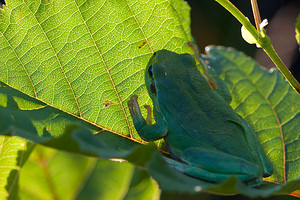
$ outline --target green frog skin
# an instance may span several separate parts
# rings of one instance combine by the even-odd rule
[[[198,69],[194,57],[188,54],[179,54],[166,50],[160,50],[153,55],[148,64],[145,73],[145,82],[149,95],[153,102],[153,113],[156,123],[152,124],[151,119],[151,110],[150,106],[145,106],[148,112],[146,120],[141,114],[136,95],[132,96],[128,103],[129,110],[135,127],[140,137],[146,141],[153,141],[164,138],[168,150],[172,159],[165,159],[169,164],[176,169],[190,176],[212,182],[220,182],[233,175],[250,185],[255,186],[261,185],[262,177],[266,177],[272,175],[272,167],[265,154],[258,139],[253,130],[244,119],[235,112],[231,107],[228,102],[231,96],[224,82],[212,74],[209,78],[214,77],[213,84],[214,82],[214,90]]]

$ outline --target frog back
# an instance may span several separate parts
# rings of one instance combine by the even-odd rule
[[[157,93],[157,99],[160,111],[167,120],[167,124],[169,133],[166,140],[174,151],[182,152],[186,148],[191,147],[191,144],[195,146],[204,146],[207,148],[218,149],[225,152],[245,157],[249,160],[253,160],[253,152],[255,155],[255,150],[249,148],[244,132],[247,127],[243,127],[244,125],[240,118],[231,107],[218,93],[213,90],[197,68],[194,60],[191,60],[187,54],[186,62],[178,62],[179,66],[176,67],[176,71],[171,69],[169,66],[164,66],[164,63],[160,63],[160,69],[156,69],[162,77],[157,79],[156,83]]]

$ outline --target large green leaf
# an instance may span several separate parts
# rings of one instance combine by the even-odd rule
[[[140,169],[127,162],[115,162],[107,160],[98,160],[94,158],[89,158],[60,151],[56,151],[38,146],[32,154],[22,170],[20,174],[19,191],[20,189],[19,197],[23,200],[35,200],[59,199],[63,200],[74,199],[87,199],[91,200],[95,199],[109,199],[113,200],[122,199],[157,199],[160,194],[157,184],[152,180],[145,170]]]
[[[10,199],[14,199],[17,195],[18,182],[20,170],[24,164],[34,145],[22,138],[4,136],[0,136],[0,199],[6,199],[10,196]]]
[[[90,155],[98,155],[97,153],[80,149],[78,140],[83,140],[83,142],[88,139],[94,140],[95,137],[99,139],[103,145],[98,147],[103,147],[103,152],[107,152],[106,155],[100,155],[103,157],[116,157],[119,151],[135,148],[138,144],[124,137],[119,136],[103,130],[95,126],[81,120],[73,116],[54,108],[46,105],[22,93],[0,83],[0,117],[2,120],[0,133],[10,135],[23,137],[39,143],[59,149],[75,152],[84,153]],[[91,132],[97,133],[101,132],[101,134],[95,135]],[[83,137],[79,138],[80,133]],[[77,135],[77,139],[74,135]]]
[[[126,162],[115,162],[107,160],[98,160],[77,155],[49,149],[38,146],[33,153],[25,165],[20,174],[19,191],[19,198],[23,200],[30,199],[30,200],[65,199],[147,199],[158,199],[160,194],[156,183],[152,180],[144,169],[140,169]],[[168,191],[189,193],[196,194],[196,191],[207,190],[214,193],[221,194],[225,191],[229,194],[239,193],[244,190],[250,193],[253,197],[259,195],[265,196],[276,191],[279,195],[289,191],[283,187],[273,187],[265,183],[260,189],[250,188],[245,185],[233,177],[226,182],[218,186],[211,183],[202,182],[184,175],[171,168],[162,161],[161,155],[156,152],[153,155],[153,159],[148,163],[151,174],[158,179],[161,183],[162,188]],[[289,183],[289,187],[292,188],[293,184]],[[235,184],[235,187],[230,186]]]
[[[300,156],[299,158],[300,146],[299,140],[300,136],[300,103],[299,105],[300,97],[283,78],[277,70],[268,72],[260,68],[256,62],[243,54],[230,49],[210,47],[212,48],[207,48],[211,65],[221,72],[221,75],[227,83],[233,97],[231,105],[254,129],[266,153],[273,165],[274,171],[273,175],[266,180],[282,183],[297,179],[300,173]]]
[[[1,119],[0,128],[0,133],[20,136],[42,144],[65,150],[104,157],[120,157],[128,154],[127,150],[137,146],[123,137],[109,134],[113,133],[124,136],[136,141],[140,140],[132,126],[131,120],[128,115],[126,100],[134,93],[139,94],[142,103],[149,102],[149,97],[145,95],[143,76],[144,67],[152,53],[157,50],[165,48],[179,52],[191,51],[185,44],[191,36],[184,31],[189,29],[188,6],[182,1],[128,1],[124,0],[108,1],[77,1],[73,0],[59,1],[22,1],[8,0],[4,10],[0,10],[0,79],[1,83],[0,110]],[[91,132],[102,132],[98,139],[102,145],[101,155],[98,147],[97,151],[86,151],[81,149],[75,137],[78,126],[88,128],[81,130],[79,139],[95,141]],[[57,139],[52,138],[66,133],[64,137]],[[13,169],[7,166],[7,174]],[[70,126],[66,129],[68,123],[77,123]],[[8,189],[15,185],[9,183]],[[182,25],[180,19],[186,19]],[[3,184],[3,191],[8,192]]]
[[[0,13],[0,81],[50,106],[58,109],[96,126],[125,136],[132,139],[139,139],[132,125],[127,106],[128,98],[134,93],[139,95],[141,103],[149,103],[149,97],[145,95],[145,90],[143,78],[144,74],[144,69],[153,52],[162,49],[167,49],[178,52],[192,52],[187,44],[190,34],[184,31],[189,29],[189,21],[185,20],[182,24],[181,19],[188,17],[188,6],[181,1],[167,1],[163,0],[151,1],[121,0],[107,1],[103,0],[99,1],[66,0],[60,1],[49,0],[35,1],[10,0]]]

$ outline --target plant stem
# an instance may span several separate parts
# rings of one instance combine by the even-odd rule
[[[258,45],[260,45],[271,59],[276,66],[283,75],[289,82],[291,86],[295,89],[298,94],[300,94],[300,85],[299,83],[291,73],[282,61],[275,51],[272,45],[268,36],[266,35],[264,30],[261,30],[259,33],[255,28],[245,16],[228,0],[214,0],[216,1],[226,9],[243,25],[256,40]]]
[[[257,31],[260,32],[261,16],[260,18],[259,10],[257,2],[257,0],[251,0],[252,9],[253,11],[253,15],[255,20]]]
[[[291,73],[286,67],[282,60],[280,58],[277,54],[272,45],[268,45],[264,47],[263,48],[266,53],[276,65],[279,70],[283,75],[289,82],[291,86],[295,89],[298,94],[300,94],[300,87],[299,83]]]

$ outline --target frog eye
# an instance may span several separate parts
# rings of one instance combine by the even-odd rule
[[[148,69],[148,73],[151,78],[153,76],[152,69],[152,65],[150,65]]]

